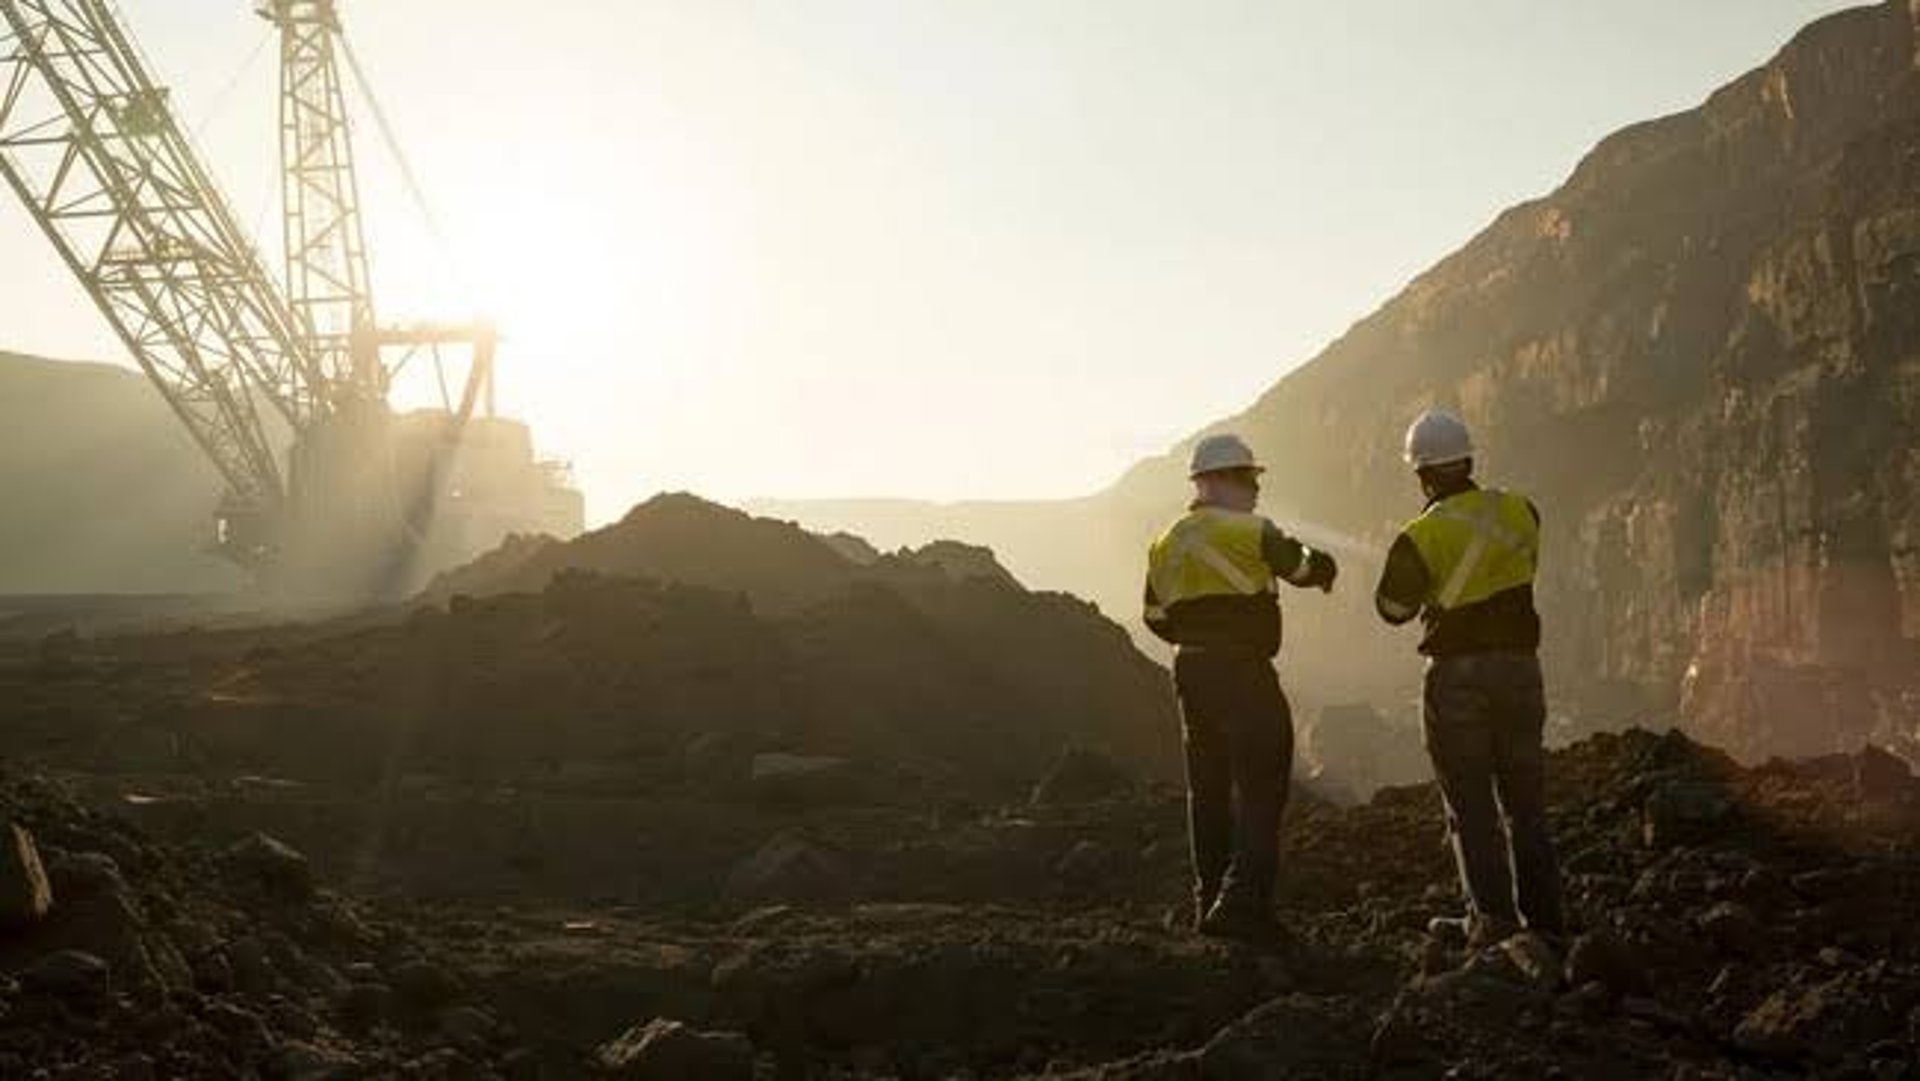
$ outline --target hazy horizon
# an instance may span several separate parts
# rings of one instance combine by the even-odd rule
[[[536,18],[496,0],[464,5],[424,0],[401,8],[342,2],[348,30],[459,252],[462,271],[440,276],[370,123],[358,130],[381,314],[398,320],[490,308],[512,336],[502,378],[502,408],[531,422],[544,451],[575,461],[595,523],[659,489],[690,489],[715,498],[1033,498],[1086,494],[1199,425],[1238,409],[1512,204],[1550,191],[1599,138],[1624,125],[1696,105],[1715,87],[1763,61],[1810,19],[1850,5],[1794,0],[1559,7],[1498,0],[1443,14],[1412,4],[1355,12],[1298,4],[820,2],[799,9],[752,3],[599,5],[559,0]],[[125,15],[243,221],[278,270],[271,30],[231,0],[122,0]],[[122,349],[20,207],[2,199],[0,240],[13,265],[0,302],[0,350],[125,363]]]

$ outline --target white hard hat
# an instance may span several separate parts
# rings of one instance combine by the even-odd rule
[[[1196,477],[1208,473],[1240,469],[1265,470],[1256,461],[1251,448],[1238,436],[1228,432],[1204,437],[1195,446],[1190,465],[1189,476]]]
[[[1468,427],[1457,417],[1443,410],[1428,410],[1413,422],[1406,433],[1405,460],[1417,469],[1463,461],[1473,456],[1474,450]]]

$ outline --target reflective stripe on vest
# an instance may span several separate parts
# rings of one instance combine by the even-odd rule
[[[1519,496],[1495,490],[1472,490],[1444,499],[1406,527],[1405,534],[1413,541],[1434,580],[1440,584],[1430,598],[1434,607],[1445,610],[1479,602],[1505,590],[1532,583],[1536,571],[1539,531],[1528,503]]]
[[[1256,595],[1273,592],[1272,571],[1266,563],[1262,548],[1266,520],[1262,516],[1201,507],[1175,523],[1153,545],[1150,554],[1149,576],[1158,605],[1166,609],[1181,601],[1216,595]]]

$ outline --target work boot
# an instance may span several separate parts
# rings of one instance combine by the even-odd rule
[[[1215,903],[1198,924],[1199,933],[1208,937],[1231,940],[1253,945],[1278,946],[1284,941],[1285,936],[1269,905],[1227,896]]]
[[[1207,918],[1215,906],[1218,899],[1218,890],[1195,890],[1194,897],[1194,906],[1191,925],[1195,931],[1204,933]]]
[[[1446,945],[1476,950],[1504,941],[1521,930],[1516,920],[1496,917],[1484,917],[1476,914],[1454,917],[1438,917],[1428,920],[1427,934]]]

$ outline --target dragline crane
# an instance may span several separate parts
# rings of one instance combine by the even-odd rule
[[[281,46],[280,125],[286,290],[273,279],[178,123],[169,101],[107,0],[0,0],[0,172],[216,469],[227,487],[215,518],[213,547],[278,591],[343,599],[405,590],[438,562],[469,555],[510,531],[578,532],[582,505],[557,468],[533,461],[525,427],[491,417],[494,334],[488,325],[391,327],[377,323],[339,58],[341,24],[334,0],[265,0],[258,12],[278,28]],[[472,363],[457,405],[443,389],[443,410],[397,417],[387,402],[394,373],[420,350],[469,349]],[[490,408],[483,423],[472,416],[483,392]]]

